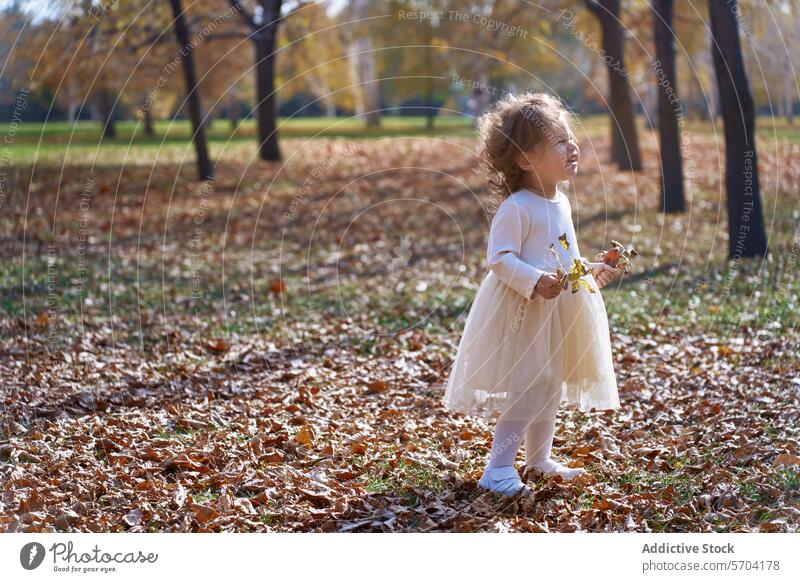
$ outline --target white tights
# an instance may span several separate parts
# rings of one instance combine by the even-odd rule
[[[535,422],[529,424],[525,421],[504,420],[501,418],[496,424],[492,446],[492,450],[486,467],[492,469],[513,464],[523,439],[525,443],[526,466],[536,462],[541,462],[549,459],[551,452],[555,428],[555,417],[553,418]]]

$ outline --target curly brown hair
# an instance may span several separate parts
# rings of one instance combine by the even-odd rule
[[[551,135],[559,119],[564,116],[570,126],[573,122],[573,115],[563,102],[552,94],[524,92],[515,94],[509,94],[493,105],[491,109],[480,117],[477,123],[479,138],[479,155],[483,171],[492,193],[504,198],[522,187],[523,171],[516,162],[520,153],[529,151]]]

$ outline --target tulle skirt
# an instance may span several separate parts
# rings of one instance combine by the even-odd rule
[[[503,419],[536,422],[555,418],[561,403],[573,404],[581,411],[616,409],[620,406],[611,350],[609,329],[604,301],[592,274],[584,277],[596,292],[590,294],[584,287],[574,294],[569,287],[553,300],[537,296],[527,300],[502,282],[490,270],[479,288],[467,318],[456,356],[447,381],[444,403],[447,408],[490,420]]]

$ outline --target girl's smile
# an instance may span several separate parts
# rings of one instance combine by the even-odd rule
[[[577,168],[579,159],[579,155],[580,154],[576,153],[570,157],[568,158],[566,164],[565,162],[565,166],[570,167]]]
[[[562,118],[556,139],[555,144],[556,153],[562,161],[562,165],[564,169],[568,170],[571,175],[577,174],[577,169],[580,156],[580,151],[575,139],[574,135],[569,127]]]

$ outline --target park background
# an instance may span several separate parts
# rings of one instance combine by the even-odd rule
[[[798,531],[798,326],[800,181],[797,58],[800,54],[800,5],[793,1],[477,1],[473,2],[136,0],[121,2],[5,2],[0,20],[0,374],[2,405],[0,525],[4,531],[655,531]],[[585,479],[536,483],[534,504],[499,502],[474,487],[491,444],[491,425],[444,410],[440,396],[469,307],[485,271],[485,243],[494,206],[475,158],[475,119],[503,94],[522,90],[554,92],[574,110],[582,158],[577,178],[566,185],[583,256],[592,256],[616,240],[639,250],[630,272],[602,290],[609,316],[622,408],[614,413],[561,411],[554,452],[587,469]]]

